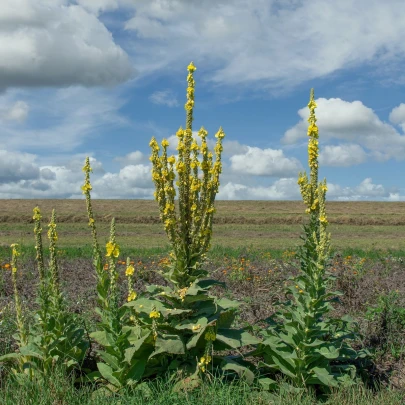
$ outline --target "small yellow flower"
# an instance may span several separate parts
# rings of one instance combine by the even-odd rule
[[[168,147],[169,145],[169,141],[168,143],[167,139],[163,139],[161,143],[162,147]]]
[[[155,311],[151,311],[149,315],[149,317],[153,319],[154,318],[160,318],[160,313],[158,311],[154,310]]]
[[[109,241],[106,245],[107,254],[105,255],[108,257],[114,256],[116,259],[119,255],[119,251],[120,253],[119,247],[118,245]]]
[[[128,296],[127,301],[129,302],[135,300],[137,296],[136,292],[133,291],[129,293]]]
[[[94,225],[94,221],[95,222],[93,218],[90,218],[89,221],[88,225],[91,226],[93,223]]]
[[[201,327],[201,325],[199,324],[195,325],[193,325],[192,328],[193,331],[196,331],[200,329]]]
[[[194,65],[193,62],[190,62],[190,63],[187,68],[188,71],[192,73],[193,72],[197,69]]]
[[[81,188],[83,192],[83,194],[85,194],[89,191],[92,190],[92,186],[88,183],[84,184]]]
[[[175,162],[175,157],[173,155],[169,157],[168,156],[167,160],[169,164],[174,164]]]
[[[135,270],[133,265],[129,265],[126,269],[125,274],[127,276],[132,276],[134,274],[134,270]]]

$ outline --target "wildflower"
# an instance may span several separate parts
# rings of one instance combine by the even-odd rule
[[[163,139],[161,143],[162,146],[164,147],[168,147],[169,146],[169,142],[165,139]]]
[[[116,259],[119,255],[119,251],[120,253],[119,247],[116,243],[112,243],[110,240],[106,245],[107,254],[105,255],[108,257],[114,256]]]
[[[3,266],[7,269],[9,269],[11,267],[9,263],[8,263]]]
[[[127,301],[129,302],[135,300],[137,296],[136,292],[132,291],[128,294],[128,296]]]
[[[83,194],[85,194],[89,191],[92,190],[92,186],[88,183],[84,184],[81,188],[83,190]]]
[[[134,273],[134,267],[133,265],[129,265],[126,269],[125,274],[127,276],[132,276]],[[125,265],[125,262],[124,263]]]
[[[154,310],[150,312],[149,317],[150,318],[154,319],[154,318],[158,319],[156,318],[160,318],[160,313],[158,311]]]
[[[173,156],[171,156],[167,158],[168,163],[173,164],[175,163],[175,157]]]

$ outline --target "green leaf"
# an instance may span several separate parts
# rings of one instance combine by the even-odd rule
[[[183,342],[179,336],[175,335],[165,335],[163,338],[159,336],[156,341],[155,346],[155,351],[151,354],[150,359],[160,353],[177,354],[185,354],[185,346]]]
[[[95,341],[103,346],[110,346],[111,344],[111,340],[108,336],[107,332],[105,331],[95,331],[90,334],[90,337],[94,339]]]
[[[18,353],[11,353],[1,356],[0,357],[0,362],[4,362],[6,361],[15,360],[21,358],[21,355]]]
[[[113,385],[118,388],[122,386],[121,382],[115,377],[113,375],[113,370],[107,365],[103,363],[97,363],[97,366],[100,373],[103,378]]]
[[[225,310],[233,308],[235,309],[239,307],[240,306],[240,302],[233,300],[231,300],[226,298],[222,298],[217,300],[216,301],[217,305],[224,309]]]
[[[278,382],[272,379],[265,377],[263,378],[259,378],[258,381],[262,388],[267,391],[272,391],[276,389],[278,385]]]
[[[323,368],[316,367],[312,369],[316,376],[323,385],[330,387],[337,387],[338,383],[330,373],[324,368]]]
[[[98,352],[99,355],[105,363],[116,370],[119,369],[119,359],[115,356],[106,352],[102,351]]]
[[[139,381],[142,377],[147,363],[147,358],[142,358],[144,359],[138,359],[131,367],[128,371],[126,375],[127,380]]]
[[[252,384],[254,380],[254,374],[250,369],[231,360],[227,359],[226,359],[224,365],[221,365],[222,370],[226,371],[228,370],[233,371],[238,374],[239,378],[244,379],[250,384]]]

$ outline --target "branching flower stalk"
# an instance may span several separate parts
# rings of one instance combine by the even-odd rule
[[[192,129],[195,81],[192,75],[196,68],[191,62],[188,67],[186,113],[186,129],[180,128],[176,133],[178,140],[178,157],[172,156],[168,157],[167,152],[169,143],[165,138],[161,143],[162,152],[159,156],[160,147],[154,137],[151,141],[150,145],[152,152],[150,159],[152,163],[152,177],[155,184],[155,197],[159,205],[160,216],[172,247],[170,269],[165,277],[180,289],[188,287],[192,282],[205,273],[201,270],[201,265],[210,246],[212,231],[212,222],[214,211],[214,202],[219,186],[219,176],[222,170],[221,155],[222,149],[222,140],[225,135],[221,127],[216,134],[217,142],[215,148],[215,162],[213,162],[213,154],[208,150],[207,139],[208,132],[202,127],[198,132],[201,142],[200,147],[192,134]],[[178,213],[175,208],[175,199],[176,193],[175,184],[178,188]]]

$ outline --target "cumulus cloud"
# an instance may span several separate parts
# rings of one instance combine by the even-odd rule
[[[374,184],[371,178],[366,178],[358,186],[350,187],[344,187],[332,183],[328,183],[328,192],[327,194],[329,199],[336,200],[348,201],[353,200],[389,200],[390,198],[391,192],[386,189],[383,185],[379,184]]]
[[[401,135],[392,125],[381,121],[371,108],[366,107],[361,101],[348,102],[337,98],[326,99],[321,98],[316,100],[318,106],[316,110],[317,123],[322,139],[327,141],[332,139],[347,141],[363,146],[369,150],[369,155],[381,161],[391,158],[404,159],[405,155],[405,135]],[[293,127],[286,131],[281,141],[286,144],[292,144],[297,142],[306,138],[308,125],[307,121],[309,112],[308,108],[304,107],[297,112],[302,119]],[[392,119],[397,120],[402,116],[401,110],[394,109],[392,115]]]
[[[39,1],[23,0],[2,0],[0,15],[0,24],[2,28],[0,35],[0,88],[34,86],[60,86],[81,85],[85,86],[114,85],[126,81],[134,75],[134,70],[125,51],[115,43],[111,34],[96,16],[78,5],[69,4],[68,0],[43,0]]]
[[[103,131],[110,131],[114,128],[131,125],[129,120],[120,115],[119,111],[126,101],[116,93],[102,89],[88,89],[81,87],[70,87],[57,90],[38,90],[34,92],[25,92],[24,95],[30,106],[30,115],[35,117],[35,123],[29,122],[21,123],[17,126],[11,121],[0,121],[0,141],[4,148],[17,150],[23,148],[30,151],[43,150],[57,150],[70,151],[98,135]],[[13,104],[16,97],[22,94],[7,90],[0,98],[0,109]]]
[[[299,2],[256,0],[213,1],[155,0],[139,2],[133,0],[134,14],[125,24],[125,28],[136,33],[131,51],[137,61],[137,68],[144,74],[152,74],[156,71],[174,67],[181,60],[188,60],[188,55],[193,54],[194,63],[204,62],[205,68],[209,67],[214,69],[209,79],[217,83],[271,89],[287,88],[318,77],[324,77],[345,68],[352,68],[365,63],[372,64],[382,75],[386,66],[398,62],[397,57],[405,53],[404,35],[405,29],[402,16],[405,12],[405,2],[382,2],[378,0],[344,0],[337,2],[318,0]],[[346,29],[340,28],[343,20]]]
[[[38,179],[40,174],[38,166],[35,161],[37,156],[31,154],[25,153],[21,153],[11,152],[4,150],[0,150],[0,183],[4,184],[5,183],[16,182],[21,180],[25,180]]]
[[[405,104],[401,103],[400,105],[396,107],[390,112],[389,119],[394,125],[399,125],[401,126],[403,131],[405,132]]]
[[[161,91],[157,91],[151,94],[149,98],[149,99],[152,103],[161,105],[165,105],[169,107],[175,107],[179,105],[179,104],[174,93],[170,90],[165,90]]]
[[[234,183],[230,182],[221,186],[217,198],[223,200],[285,200],[298,199],[300,198],[299,189],[296,178],[283,178],[276,181],[271,185],[267,187],[263,186],[249,186],[242,184]]]
[[[148,157],[140,151],[136,150],[138,151],[131,152],[126,155],[122,157],[117,157],[113,160],[118,162],[123,166],[132,165],[136,165],[148,162]]]
[[[29,108],[27,103],[23,101],[19,100],[21,101],[16,101],[12,106],[2,107],[0,109],[0,120],[10,121],[14,121],[23,122],[27,117]]]
[[[236,172],[240,172],[246,174],[264,176],[285,177],[296,174],[303,169],[301,164],[297,159],[285,157],[282,150],[266,149],[262,149],[255,147],[247,147],[246,153],[234,155],[230,157],[231,165],[231,169]]]
[[[319,164],[327,166],[335,166],[346,167],[362,163],[366,161],[367,155],[363,149],[359,145],[353,144],[343,144],[339,145],[329,145],[322,147],[319,157]]]

